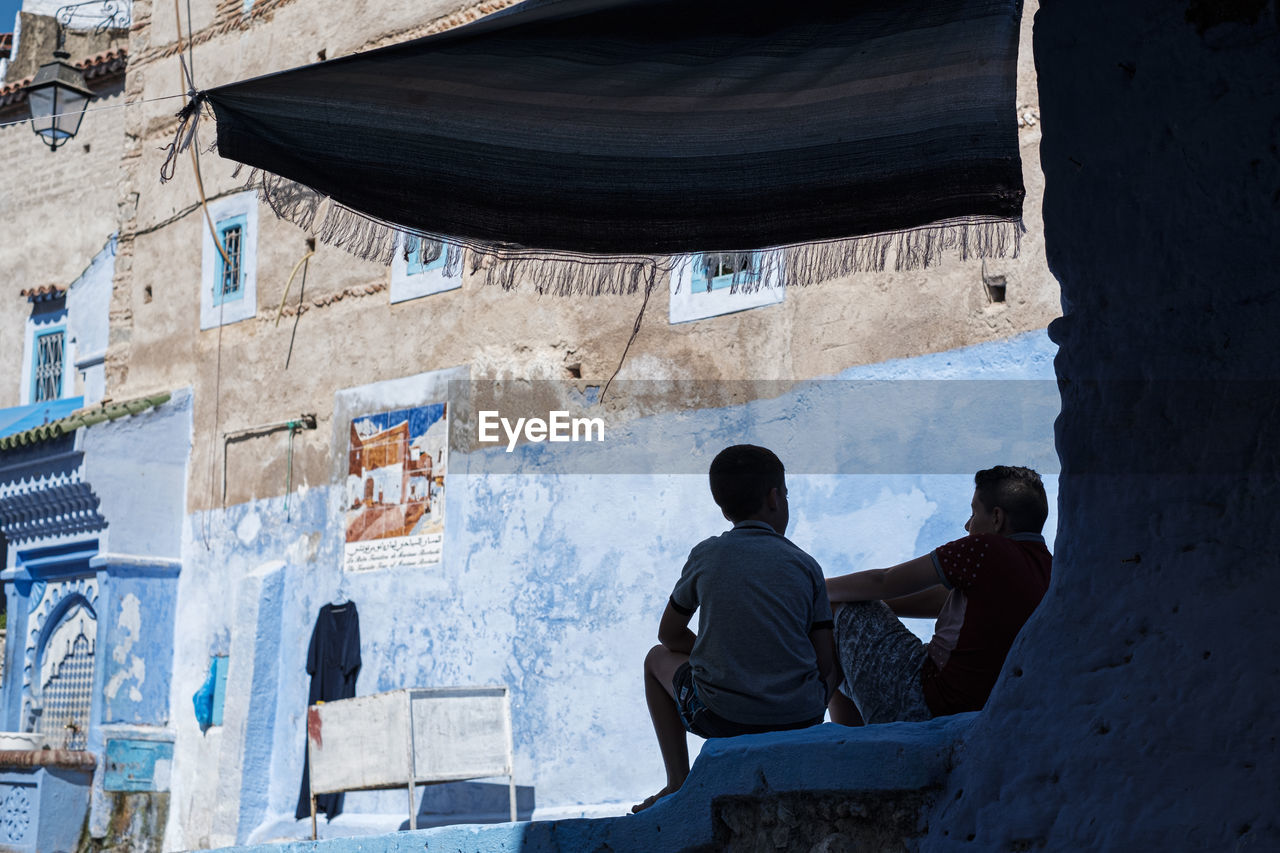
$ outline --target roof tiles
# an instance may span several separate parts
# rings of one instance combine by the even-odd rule
[[[32,302],[48,301],[65,296],[67,290],[67,286],[56,284],[50,284],[32,288],[24,289],[20,291],[20,295]]]
[[[70,415],[36,427],[0,438],[0,452],[40,443],[74,431],[79,428],[140,413],[160,405],[170,399],[170,394],[166,392],[119,402],[105,401],[100,404],[75,411]]]
[[[123,72],[127,66],[128,48],[121,46],[78,61],[74,65],[83,72],[86,80],[91,83],[96,80],[109,78]],[[14,106],[26,100],[26,87],[34,78],[30,76],[0,87],[0,109]]]

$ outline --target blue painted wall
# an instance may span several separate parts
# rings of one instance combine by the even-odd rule
[[[1053,347],[1042,332],[970,349],[847,371],[840,380],[903,380],[893,394],[915,417],[895,419],[890,411],[849,409],[849,418],[833,418],[831,410],[855,404],[835,381],[802,385],[745,406],[659,415],[628,423],[607,448],[572,446],[573,456],[558,456],[545,444],[487,450],[450,458],[444,558],[439,565],[343,575],[340,568],[342,484],[291,494],[287,513],[280,497],[186,517],[174,663],[175,817],[167,843],[175,847],[243,843],[305,832],[310,827],[293,819],[303,758],[307,643],[319,607],[343,594],[359,606],[363,659],[359,695],[410,686],[506,683],[512,690],[517,784],[532,788],[537,817],[614,813],[661,786],[661,766],[643,700],[639,664],[655,636],[658,616],[691,546],[727,526],[706,490],[705,464],[725,444],[748,440],[774,447],[790,468],[792,539],[815,555],[830,574],[899,562],[963,534],[974,469],[1004,462],[1039,466],[1055,504]],[[321,836],[392,830],[408,817],[405,791],[349,793],[344,815],[321,827]],[[189,700],[206,676],[209,654],[230,649],[231,680],[247,691],[227,690],[227,725],[200,733]],[[418,795],[420,804],[447,804],[457,820],[499,815],[506,797],[489,800],[480,785]],[[591,453],[607,449],[622,473],[593,468]],[[237,802],[230,814],[200,808],[212,799]],[[919,381],[974,376],[1001,380],[975,384]],[[362,405],[378,410],[378,385],[362,390]],[[681,462],[665,464],[654,448],[677,448]],[[249,592],[261,606],[251,620],[243,616]],[[337,452],[345,451],[345,422],[334,439]],[[207,772],[216,765],[223,788]],[[384,405],[403,404],[388,392]],[[251,631],[254,644],[236,639]]]
[[[105,600],[99,616],[99,644],[98,668],[102,673],[102,723],[125,723],[164,726],[169,719],[170,674],[177,588],[177,571],[168,567],[136,566],[117,563],[100,569],[100,584]]]

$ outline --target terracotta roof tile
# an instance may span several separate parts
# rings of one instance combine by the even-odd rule
[[[81,428],[131,415],[135,415],[162,404],[171,398],[168,392],[161,393],[120,402],[104,400],[100,404],[78,410],[70,415],[43,425],[0,438],[0,452],[7,451],[53,439]]]
[[[84,73],[86,78],[90,80],[100,77],[104,77],[123,70],[127,63],[127,47],[122,46],[115,49],[108,50],[76,63],[76,67],[80,68]]]
[[[65,295],[67,289],[65,285],[50,284],[34,288],[24,289],[19,294],[25,297],[31,302],[35,302],[51,300]]]
[[[74,63],[84,74],[86,81],[91,82],[95,80],[111,77],[124,71],[127,65],[128,47],[121,46],[115,49],[108,50]],[[0,87],[0,109],[14,106],[26,100],[25,88],[34,78],[29,76],[23,79]]]

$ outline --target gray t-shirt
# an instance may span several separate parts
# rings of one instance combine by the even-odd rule
[[[703,541],[693,548],[670,598],[672,606],[685,615],[700,609],[697,637],[689,660],[700,700],[712,711],[727,720],[747,724],[790,724],[821,716],[825,709],[825,689],[809,634],[815,629],[832,626],[832,617],[822,570],[812,557],[761,521],[744,521],[722,534]]]

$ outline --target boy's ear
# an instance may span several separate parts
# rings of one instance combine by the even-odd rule
[[[1002,507],[996,506],[991,512],[993,522],[997,533],[1003,533],[1008,519],[1007,515]]]
[[[779,506],[779,491],[777,487],[771,487],[766,496],[765,503],[766,507],[770,510],[777,510]]]

